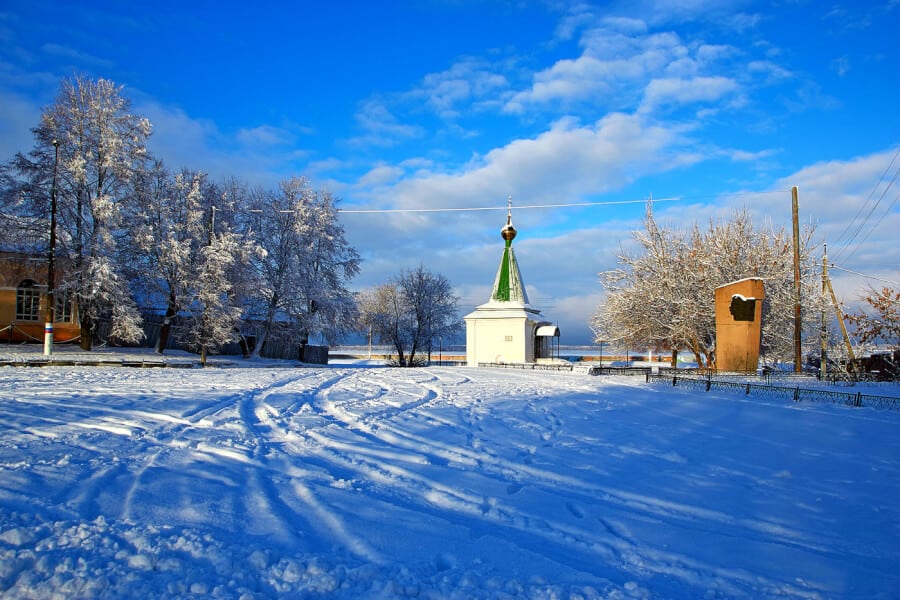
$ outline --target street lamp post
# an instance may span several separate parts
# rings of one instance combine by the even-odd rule
[[[53,349],[54,333],[53,326],[55,318],[55,256],[56,234],[57,192],[57,178],[59,151],[59,141],[55,138],[52,142],[55,152],[54,164],[51,191],[50,230],[47,283],[47,306],[44,339],[44,355],[48,356],[52,355]]]

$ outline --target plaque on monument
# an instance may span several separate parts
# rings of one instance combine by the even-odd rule
[[[754,321],[755,317],[756,303],[756,298],[746,298],[739,294],[732,295],[729,310],[735,321]]]

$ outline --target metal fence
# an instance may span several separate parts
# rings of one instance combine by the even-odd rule
[[[829,403],[857,407],[867,407],[900,410],[900,398],[830,390],[779,386],[746,382],[718,380],[711,377],[704,378],[658,373],[660,374],[646,373],[646,381],[709,391],[713,389],[748,395],[755,395],[799,402],[804,401]]]
[[[574,368],[573,364],[539,363],[478,363],[478,367],[504,368],[509,369],[532,370],[559,371],[567,371],[571,372]]]
[[[590,370],[590,375],[610,375],[633,376],[645,376],[652,373],[652,367],[633,367],[593,366]]]

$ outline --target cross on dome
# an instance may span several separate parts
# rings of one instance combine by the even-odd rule
[[[511,221],[511,209],[512,203],[511,194],[508,197],[508,212],[507,223],[501,230],[501,237],[505,240],[507,247],[511,245],[512,240],[516,237],[517,231]]]

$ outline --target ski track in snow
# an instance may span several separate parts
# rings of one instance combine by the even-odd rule
[[[6,368],[0,374],[0,588],[12,596],[46,597],[63,588],[91,598],[138,590],[158,597],[188,594],[251,598],[291,592],[339,597],[781,597],[890,596],[900,591],[897,505],[900,443],[883,434],[878,452],[858,453],[859,436],[900,423],[895,413],[757,402],[734,396],[693,395],[620,378],[603,380],[580,375],[450,368],[397,369],[375,368],[168,370]],[[71,548],[72,535],[101,548],[86,557]],[[131,572],[131,584],[116,581]],[[825,439],[813,425],[828,429]]]

